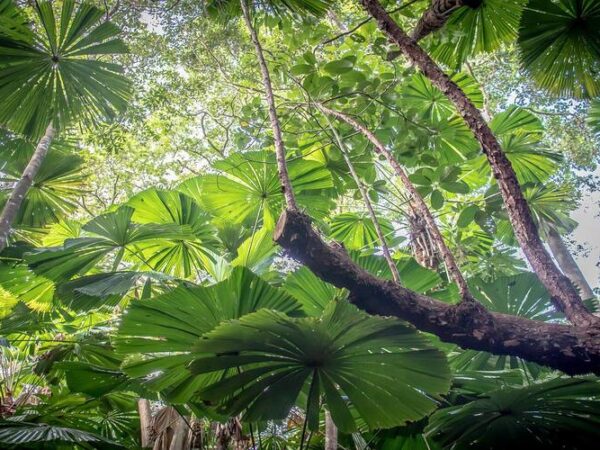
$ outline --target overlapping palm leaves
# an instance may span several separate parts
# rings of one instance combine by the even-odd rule
[[[300,304],[292,297],[284,291],[271,286],[248,270],[242,267],[234,269],[227,280],[208,287],[197,287],[183,286],[150,300],[141,300],[132,302],[123,318],[116,344],[119,352],[126,355],[133,356],[125,367],[126,372],[133,377],[146,377],[153,373],[159,374],[148,379],[148,387],[162,392],[171,402],[182,403],[190,401],[197,390],[206,383],[206,377],[193,377],[185,366],[195,358],[194,347],[202,336],[216,327],[223,321],[234,319],[263,308],[275,310],[294,315],[300,313]]]
[[[224,160],[218,161],[213,167],[223,173],[205,175],[187,180],[178,189],[196,200],[205,208],[220,217],[239,223],[246,221],[251,224],[263,216],[270,217],[271,222],[278,215],[283,199],[278,179],[274,153],[266,151],[256,152],[236,153]],[[304,159],[294,159],[289,162],[289,175],[300,205],[305,206],[315,217],[323,217],[332,206],[332,199],[322,191],[333,187],[333,181],[330,173],[321,163]]]
[[[580,450],[592,448],[599,437],[600,411],[600,403],[598,399],[600,392],[600,384],[595,380],[559,378],[548,382],[535,384],[519,389],[504,389],[491,392],[480,399],[462,405],[441,409],[432,415],[427,433],[441,442],[444,447],[458,450],[473,449],[504,449],[516,444],[525,448],[537,450],[549,448],[570,448]]]
[[[426,339],[400,321],[369,316],[345,302],[329,303],[321,317],[296,319],[274,311],[259,311],[218,327],[195,346],[198,352],[214,354],[197,358],[191,365],[192,372],[199,374],[239,368],[239,373],[232,370],[222,379],[200,390],[197,396],[207,400],[226,400],[222,405],[222,411],[231,415],[243,412],[246,420],[255,421],[277,418],[284,419],[303,393],[309,428],[317,428],[321,400],[326,403],[334,421],[341,430],[348,432],[357,429],[350,407],[355,409],[370,428],[386,428],[421,418],[435,408],[436,402],[432,397],[447,391],[449,373],[442,353],[429,347]]]
[[[452,14],[445,26],[434,39],[438,40],[432,50],[432,56],[453,67],[460,67],[469,56],[485,52],[491,52],[497,49],[503,44],[514,42],[518,35],[519,25],[523,6],[527,0],[482,0],[465,2],[468,6],[464,6]]]

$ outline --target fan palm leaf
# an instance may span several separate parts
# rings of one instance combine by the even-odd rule
[[[275,288],[243,267],[236,267],[227,280],[208,287],[183,286],[152,299],[133,301],[125,314],[116,339],[118,353],[131,356],[125,367],[126,373],[135,378],[148,376],[153,373],[158,374],[147,381],[149,389],[159,391],[172,402],[181,403],[189,401],[197,390],[206,383],[205,377],[194,377],[185,366],[195,358],[193,348],[204,334],[212,330],[223,321],[238,318],[262,308],[267,308],[290,314],[300,314],[300,304],[283,290]]]
[[[196,351],[214,355],[198,358],[190,365],[193,373],[204,374],[222,370],[240,368],[239,372],[231,371],[222,379],[201,390],[198,394],[199,398],[221,402],[221,411],[232,415],[244,412],[245,420],[254,421],[285,418],[303,390],[307,397],[305,406],[309,428],[314,430],[318,425],[318,415],[322,395],[336,425],[341,431],[350,432],[357,429],[349,404],[355,409],[370,428],[387,428],[419,419],[437,406],[434,397],[446,391],[449,377],[444,355],[428,346],[427,339],[399,320],[371,317],[346,302],[334,302],[327,306],[322,317],[295,319],[278,312],[263,310],[219,326],[195,346]]]
[[[65,0],[59,13],[50,1],[36,2],[33,40],[27,32],[20,36],[0,30],[0,84],[0,97],[4,99],[0,106],[0,123],[14,131],[37,139],[41,137],[50,122],[59,130],[76,120],[90,125],[111,117],[127,106],[130,88],[128,80],[121,74],[122,70],[119,65],[101,60],[101,56],[124,53],[126,48],[122,40],[117,37],[119,30],[113,23],[103,21],[104,12],[88,3],[82,3],[77,7],[74,0]]]
[[[520,447],[535,450],[551,448],[567,448],[581,450],[592,448],[600,436],[600,384],[595,380],[574,378],[572,379],[557,379],[519,389],[504,389],[492,392],[484,398],[462,405],[441,409],[432,415],[427,433],[440,441],[444,448],[450,448],[458,450],[471,449],[499,450],[509,448],[517,443]]]
[[[67,142],[55,141],[52,145],[38,172],[37,172],[16,216],[13,223],[17,227],[42,228],[66,218],[77,206],[75,202],[81,194],[81,189],[84,179],[82,171],[83,159],[73,153],[73,147]],[[35,148],[28,141],[21,139],[14,139],[0,150],[0,170],[3,174],[0,180],[6,183],[0,190],[0,205],[1,207],[12,190],[13,184],[18,182]]]
[[[600,95],[600,23],[600,4],[595,0],[562,0],[556,1],[530,0],[522,16],[518,42],[524,67],[540,87],[559,96],[592,97]]]

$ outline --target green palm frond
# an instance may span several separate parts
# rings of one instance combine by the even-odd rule
[[[600,95],[600,14],[600,3],[595,0],[560,0],[556,1],[538,0],[530,0],[522,16],[519,40],[519,46],[524,67],[540,87],[559,96],[592,97]]]
[[[600,139],[600,99],[595,99],[591,104],[586,122],[591,129],[594,134]]]
[[[169,400],[176,403],[188,402],[196,391],[207,383],[206,377],[194,377],[187,368],[187,364],[198,356],[193,349],[203,335],[216,327],[223,321],[235,319],[263,308],[275,310],[294,315],[301,314],[300,304],[285,291],[272,286],[245,268],[237,267],[226,280],[208,287],[183,286],[149,300],[139,300],[132,302],[123,318],[116,340],[118,353],[131,357],[124,371],[133,378],[144,378],[159,371],[157,376],[148,378],[146,383],[149,389],[161,392]]]
[[[533,450],[541,450],[551,448],[567,448],[575,450],[586,450],[594,447],[600,436],[600,385],[597,380],[572,378],[573,379],[558,379],[518,389],[504,389],[492,392],[484,398],[462,405],[441,409],[431,416],[426,432],[441,443],[444,448],[460,450],[502,450],[516,446]]]
[[[118,65],[105,60],[105,56],[127,52],[122,40],[118,38],[119,30],[113,23],[103,21],[104,12],[88,3],[82,3],[77,7],[74,0],[65,0],[59,12],[52,2],[36,2],[35,13],[35,24],[32,41],[25,36],[4,35],[0,40],[0,96],[3,100],[0,106],[0,123],[15,131],[36,139],[42,136],[49,122],[61,129],[76,120],[89,125],[111,117],[126,107],[131,85],[122,74],[122,68]]]
[[[431,53],[434,58],[452,67],[459,68],[469,56],[491,52],[498,49],[501,45],[513,43],[516,39],[523,6],[527,0],[481,0],[475,7],[464,6],[453,13],[443,29],[434,35],[435,42]]]
[[[185,180],[178,189],[194,199],[209,212],[221,218],[238,223],[246,222],[250,227],[263,216],[265,222],[272,222],[279,213],[283,200],[276,167],[275,153],[267,151],[236,153],[223,160],[217,162],[214,166],[221,174],[209,174]],[[322,217],[328,212],[332,205],[332,199],[322,194],[322,191],[333,187],[332,175],[320,162],[304,159],[295,159],[288,162],[289,175],[299,204],[311,211],[311,216]]]
[[[201,399],[219,402],[223,413],[235,415],[243,412],[247,421],[259,421],[285,418],[293,406],[297,404],[305,408],[309,428],[315,430],[318,426],[318,419],[322,395],[337,427],[344,432],[356,431],[356,423],[350,408],[354,408],[370,428],[388,428],[419,419],[436,407],[434,398],[448,389],[449,376],[444,355],[428,345],[427,339],[402,322],[394,319],[370,316],[343,301],[330,303],[321,317],[295,319],[274,311],[264,310],[245,316],[238,320],[223,324],[210,333],[195,346],[197,352],[210,354],[197,358],[191,365],[192,373],[207,374],[234,368],[221,379],[202,389],[198,394]]]
[[[86,431],[76,429],[44,424],[37,424],[15,421],[4,421],[0,423],[0,443],[4,449],[43,448],[63,448],[60,446],[74,446],[92,449],[124,449],[127,448],[115,442],[93,433]]]
[[[332,0],[244,0],[250,4],[254,4],[257,9],[272,11],[277,14],[308,12],[315,15],[322,15],[329,7],[333,3]],[[229,18],[241,15],[241,11],[240,0],[208,0],[205,7],[208,14],[216,17],[225,18]]]

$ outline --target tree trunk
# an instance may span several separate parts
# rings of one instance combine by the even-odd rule
[[[553,229],[549,229],[547,242],[554,256],[562,270],[569,278],[580,290],[583,299],[595,298],[595,294],[590,286],[560,235]]]
[[[405,33],[389,15],[377,0],[360,0],[361,4],[375,19],[380,29],[395,43],[412,64],[419,68],[430,81],[453,102],[457,110],[480,144],[487,158],[497,182],[511,223],[517,239],[531,266],[548,291],[556,308],[560,311],[574,324],[584,326],[593,325],[600,326],[600,318],[594,316],[586,309],[576,289],[565,275],[560,271],[543,245],[514,171],[500,144],[484,119],[481,113],[459,87],[453,82],[418,44]]]
[[[431,4],[423,14],[419,20],[411,34],[412,39],[417,42],[432,33],[442,28],[446,23],[452,13],[461,6],[471,3],[475,1],[461,0],[431,0]],[[402,51],[390,51],[387,55],[387,60],[392,61],[401,55]]]
[[[0,216],[0,253],[6,248],[12,223],[17,215],[19,210],[28,191],[32,185],[33,181],[39,170],[48,152],[53,139],[55,135],[55,130],[51,122],[48,126],[43,137],[39,141],[33,154],[21,177],[13,189],[8,199]]]
[[[305,265],[321,279],[339,288],[349,289],[351,302],[368,313],[386,316],[396,316],[411,323],[423,331],[435,334],[444,341],[454,343],[464,348],[504,355],[510,355],[563,371],[571,375],[593,373],[600,376],[600,329],[592,326],[584,327],[542,322],[505,314],[489,312],[479,302],[469,301],[453,305],[413,292],[393,282],[377,278],[355,264],[343,248],[326,244],[313,228],[309,217],[299,211],[284,211],[277,224],[273,238],[294,258]]]
[[[273,133],[275,151],[277,160],[278,174],[280,179],[281,187],[285,200],[287,208],[295,211],[297,207],[291,183],[287,169],[285,148],[284,147],[281,128],[276,109],[270,76],[267,64],[263,54],[262,47],[256,31],[253,26],[250,15],[247,0],[240,0],[242,10],[245,23],[251,37],[259,64],[261,72],[263,85],[265,90],[265,99],[267,103],[269,116]]]
[[[189,447],[186,445],[189,440],[188,437],[190,431],[185,419],[180,416],[177,421],[174,427],[174,432],[173,437],[170,443],[169,450],[187,450]]]
[[[443,27],[454,10],[455,10],[463,5],[463,0],[431,0],[431,3],[428,9],[423,13],[411,35],[411,36],[416,42]]]
[[[149,400],[145,399],[139,399],[137,403],[140,420],[141,440],[141,444],[142,448],[152,448],[153,444],[153,441],[151,437],[151,432],[152,414]]]
[[[329,411],[325,411],[325,450],[338,450],[338,430],[331,417]]]

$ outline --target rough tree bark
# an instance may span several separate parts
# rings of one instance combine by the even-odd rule
[[[600,318],[594,316],[586,309],[576,289],[565,275],[560,271],[543,245],[512,166],[502,149],[498,141],[480,112],[457,85],[453,82],[417,43],[407,35],[389,15],[377,0],[360,0],[361,4],[375,19],[380,29],[395,43],[412,64],[419,68],[425,76],[453,102],[457,110],[473,133],[483,149],[499,187],[515,234],[522,249],[533,269],[550,294],[555,307],[564,313],[573,324],[584,326],[595,325],[600,327]]]
[[[411,34],[412,39],[417,42],[440,29],[446,24],[452,12],[464,5],[469,6],[477,6],[482,0],[431,0],[430,6],[424,12],[417,23]],[[387,55],[387,60],[392,61],[401,55],[402,51],[390,51]]]
[[[137,403],[140,420],[141,440],[141,448],[152,448],[153,444],[152,435],[151,425],[152,421],[152,415],[151,408],[149,400],[145,399],[139,399]]]
[[[51,122],[46,129],[44,136],[40,139],[32,156],[21,177],[13,189],[0,215],[0,253],[6,248],[10,232],[11,226],[16,217],[26,195],[33,183],[33,181],[39,170],[49,150],[51,144],[55,135],[55,130]]]
[[[283,142],[282,133],[280,124],[276,109],[272,85],[268,68],[263,52],[261,44],[256,31],[253,26],[247,2],[249,0],[240,0],[241,7],[246,26],[250,34],[261,71],[263,85],[265,92],[265,99],[267,103],[269,116],[273,133],[274,144],[279,176],[282,190],[285,200],[288,209],[296,210],[297,207],[291,183],[287,169],[286,160],[286,154]]]
[[[357,120],[348,115],[321,105],[318,107],[325,113],[344,121],[366,137],[374,146],[375,152],[384,156],[402,182],[404,186],[410,195],[415,206],[425,222],[441,254],[449,274],[457,285],[462,299],[467,300],[472,300],[472,296],[469,292],[467,284],[456,262],[454,257],[446,245],[444,240],[432,214],[423,199],[410,180],[406,172],[392,154],[378,138],[365,126]]]
[[[392,257],[384,235],[374,209],[367,192],[359,177],[349,156],[345,146],[337,131],[330,122],[326,115],[325,117],[332,132],[352,177],[355,182],[365,204],[374,227],[382,249],[383,256],[387,263],[395,282],[401,283],[400,275],[397,267]]]
[[[411,323],[423,331],[435,334],[444,341],[454,343],[464,348],[485,351],[500,355],[511,355],[559,370],[571,375],[593,373],[600,376],[600,328],[592,326],[581,327],[541,322],[510,315],[489,312],[478,302],[461,302],[456,305],[451,305],[406,289],[396,283],[375,277],[355,264],[341,246],[327,245],[313,228],[309,217],[298,211],[287,210],[283,213],[279,220],[274,233],[274,240],[294,258],[308,267],[320,278],[340,288],[349,289],[351,302],[368,313],[386,316],[396,316]]]
[[[423,14],[411,34],[412,38],[417,41],[438,30],[444,26],[453,11],[464,5],[464,0],[431,0],[431,4]]]
[[[587,299],[594,298],[595,294],[580,269],[563,240],[558,232],[551,228],[548,234],[547,242],[554,256],[562,270],[569,278],[580,290],[582,298]]]
[[[325,450],[338,450],[338,430],[330,415],[329,411],[325,411]]]

